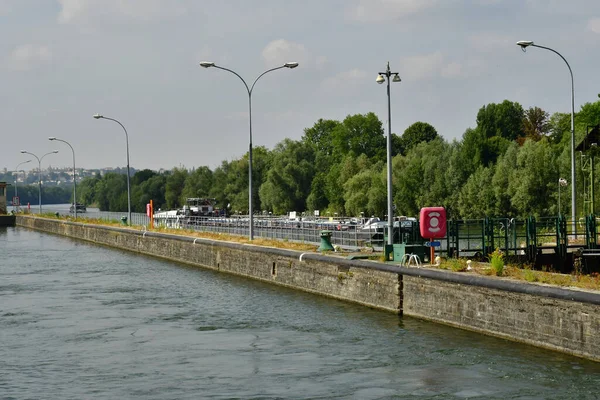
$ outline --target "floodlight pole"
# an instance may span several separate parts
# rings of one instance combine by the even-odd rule
[[[392,141],[391,118],[391,104],[390,81],[399,82],[401,81],[397,72],[391,72],[388,61],[387,67],[385,72],[379,72],[376,82],[380,84],[384,82],[387,77],[387,89],[388,111],[388,124],[387,147],[387,196],[388,218],[388,233],[387,244],[391,246],[393,243],[393,220],[394,214],[393,205],[392,182],[392,159],[391,155],[392,151]]]

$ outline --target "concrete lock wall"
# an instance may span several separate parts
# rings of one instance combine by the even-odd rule
[[[174,235],[24,216],[17,216],[17,225],[80,239],[109,246],[225,272],[356,303],[379,309],[433,321],[600,361],[600,293],[567,289],[432,269],[400,267],[372,261],[348,260],[340,257]]]

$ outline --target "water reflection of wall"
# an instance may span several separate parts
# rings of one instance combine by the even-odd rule
[[[0,182],[0,214],[6,214],[7,212],[6,189],[7,184],[4,182]]]

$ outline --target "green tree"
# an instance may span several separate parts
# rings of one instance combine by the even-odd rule
[[[157,172],[147,169],[143,169],[145,170],[138,171],[131,177],[130,184],[133,186],[138,185],[151,178],[156,175],[157,175]]]
[[[600,101],[592,103],[586,103],[582,105],[580,111],[576,114],[575,119],[578,126],[581,126],[583,132],[585,132],[588,126],[595,126],[600,124]]]
[[[425,122],[415,122],[406,129],[403,134],[401,138],[403,146],[404,153],[407,152],[418,144],[422,142],[429,142],[437,138],[438,134],[435,128],[431,125]]]
[[[341,124],[340,121],[319,119],[311,128],[304,129],[304,133],[302,140],[315,146],[316,150],[330,156],[333,154],[333,148],[332,139],[333,131]]]
[[[550,131],[549,113],[538,107],[530,107],[525,113],[523,121],[523,131],[526,138],[529,138],[535,141],[539,141],[542,137],[547,135]]]
[[[127,179],[126,175],[111,172],[104,175],[104,176],[95,186],[96,190],[95,201],[101,211],[126,211],[128,208],[127,183]]]
[[[512,203],[512,195],[508,190],[511,179],[519,179],[514,173],[515,166],[517,165],[517,157],[519,150],[519,145],[513,141],[506,151],[498,160],[491,183],[494,193],[494,203],[492,216],[516,217],[518,213]]]
[[[483,107],[478,111],[476,120],[478,129],[485,139],[498,136],[506,139],[510,141],[515,140],[520,137],[524,136],[523,128],[524,112],[522,107],[518,102],[513,102],[506,100],[499,104],[491,103]]]
[[[309,195],[307,198],[307,209],[311,211],[318,210],[324,210],[327,208],[328,202],[326,191],[326,174],[322,172],[318,172],[314,177],[311,183],[311,190]]]
[[[249,170],[248,165],[248,154],[246,153],[241,159],[235,160],[228,163],[224,162],[221,167],[215,170],[214,181],[215,189],[211,190],[212,196],[216,198],[221,205],[225,207],[225,198],[230,208],[231,212],[236,212],[247,213],[249,208],[249,198],[248,193],[249,189],[248,174]],[[260,200],[258,190],[263,182],[270,165],[271,159],[270,151],[263,146],[258,146],[253,149],[253,166],[252,170],[253,190],[253,210],[255,213],[263,210]]]
[[[212,175],[213,177],[212,184],[209,191],[209,197],[217,199],[218,206],[223,209],[227,209],[229,214],[232,210],[231,205],[231,199],[227,190],[228,181],[230,170],[232,167],[230,162],[226,161],[222,161],[221,165],[215,169]]]
[[[188,198],[193,198],[197,197],[204,198],[209,198],[214,182],[213,172],[206,166],[202,166],[191,171],[186,178],[182,195],[183,199]]]
[[[304,211],[306,207],[306,201],[311,189],[311,184],[314,174],[314,150],[312,146],[302,142],[286,139],[277,145],[271,154],[272,158],[270,168],[267,173],[265,182],[261,186],[259,192],[262,206],[266,210],[271,210],[278,214],[283,214],[289,211]]]
[[[357,156],[364,154],[369,158],[384,159],[386,152],[386,141],[381,121],[378,118],[374,113],[371,112],[363,115],[359,114],[347,116],[342,123],[335,128],[332,133],[333,155],[336,160],[340,160],[348,154],[353,154]]]
[[[447,196],[444,202],[448,218],[460,218],[458,210],[459,196],[461,188],[467,181],[471,173],[471,161],[464,158],[468,155],[462,151],[462,143],[455,140],[450,143],[445,151],[447,158],[447,165],[443,172],[443,177],[447,190]]]
[[[344,185],[345,210],[348,215],[358,216],[362,214],[383,216],[387,211],[387,192],[386,171],[382,162],[379,162],[369,167],[361,168],[358,172],[348,179]]]
[[[135,204],[135,212],[145,212],[145,205],[149,203],[152,199],[154,209],[168,209],[167,202],[165,198],[168,175],[166,174],[156,174],[151,177],[140,184],[135,186],[136,199]],[[133,201],[133,195],[132,197],[132,203]]]
[[[166,182],[165,194],[166,206],[169,209],[174,209],[181,208],[185,204],[185,200],[182,194],[184,189],[184,185],[189,175],[187,169],[183,168],[173,168],[170,173],[167,177]]]
[[[555,210],[555,195],[558,178],[556,164],[556,157],[547,140],[543,139],[538,142],[527,140],[518,152],[516,165],[513,169],[513,174],[509,182],[508,191],[511,195],[511,202],[520,217],[525,217],[529,215],[542,216],[550,216]]]
[[[553,143],[560,143],[565,137],[567,141],[570,141],[570,128],[571,118],[570,114],[564,113],[553,113],[548,122],[549,126],[549,135]]]
[[[430,206],[446,206],[446,201],[449,197],[449,193],[456,190],[456,188],[450,189],[445,176],[450,162],[451,146],[440,137],[430,142],[422,142],[416,146],[404,156],[396,156],[393,161],[393,179],[394,201],[396,205],[398,215],[417,216],[421,207]]]
[[[96,204],[96,185],[100,182],[101,178],[100,174],[95,174],[91,177],[88,177],[81,180],[77,185],[77,192],[78,202],[88,205]]]
[[[494,189],[490,183],[494,174],[494,167],[487,167],[479,166],[475,173],[471,175],[464,186],[460,190],[458,206],[458,211],[461,217],[470,219],[481,218],[493,215],[493,206],[495,201],[494,194]]]

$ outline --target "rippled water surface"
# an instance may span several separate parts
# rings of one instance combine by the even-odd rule
[[[0,399],[340,399],[595,399],[600,397],[600,364],[553,352],[407,318],[247,280],[19,228],[0,228]]]

